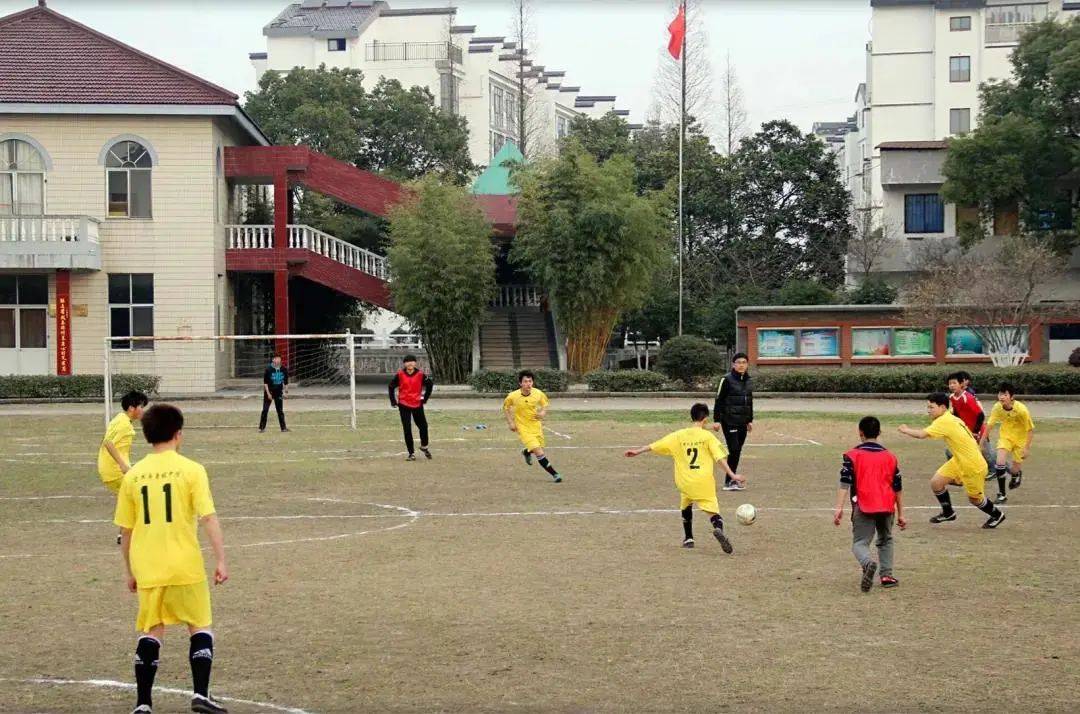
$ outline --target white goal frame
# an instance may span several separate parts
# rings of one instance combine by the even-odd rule
[[[255,341],[272,342],[308,340],[341,340],[348,352],[349,376],[350,428],[355,431],[357,427],[356,363],[357,335],[349,330],[343,333],[321,334],[246,335],[148,336],[105,337],[103,343],[104,363],[103,380],[104,421],[107,427],[112,417],[113,393],[113,354],[112,343],[117,342],[190,342]]]

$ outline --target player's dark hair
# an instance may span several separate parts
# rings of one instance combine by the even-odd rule
[[[416,356],[412,354],[406,354],[403,358],[402,362],[405,363],[412,362],[416,362],[417,360]]]
[[[147,442],[153,445],[170,442],[183,427],[184,419],[181,411],[177,407],[167,404],[156,404],[147,410],[142,419],[142,430]]]
[[[949,398],[944,392],[936,392],[928,395],[927,400],[928,402],[947,407],[949,404]]]
[[[149,401],[147,395],[139,391],[130,391],[122,397],[121,406],[125,412],[132,407],[144,407],[148,405]]]
[[[946,383],[954,380],[962,384],[966,377],[967,373],[962,371],[959,371],[951,373],[947,376]]]
[[[527,370],[523,370],[518,373],[518,383],[520,384],[523,379],[527,377],[533,379],[535,382],[535,377],[532,371]]]
[[[970,373],[964,370],[959,370],[954,374],[958,375],[961,381],[966,381],[970,382],[972,379]]]
[[[1016,391],[1015,385],[1009,382],[1002,382],[998,388],[998,393],[1006,393],[1011,396],[1015,395]]]
[[[748,355],[744,352],[736,352],[732,358],[732,363],[740,359],[748,359]]]
[[[881,430],[881,425],[879,419],[873,416],[865,416],[860,421],[858,427],[863,436],[870,439],[874,439],[880,436]]]
[[[702,420],[708,417],[710,412],[709,407],[703,403],[696,403],[691,408],[690,413],[692,421],[697,422]]]

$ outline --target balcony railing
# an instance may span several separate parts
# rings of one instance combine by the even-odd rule
[[[491,303],[491,307],[541,307],[542,293],[540,287],[529,285],[503,285],[498,287],[498,291]]]
[[[373,42],[367,44],[365,48],[365,60],[372,62],[385,61],[450,60],[457,63],[462,62],[462,51],[460,47],[448,42],[430,42],[426,43],[410,42],[386,43]]]
[[[88,216],[72,215],[42,215],[38,216],[0,216],[0,242],[98,242],[98,230],[99,220]]]
[[[389,274],[385,257],[350,244],[326,233],[306,225],[288,225],[288,248],[309,250],[336,262],[388,281]],[[236,250],[261,249],[270,249],[274,247],[274,225],[231,225],[227,227],[228,237],[228,248]]]
[[[21,268],[91,270],[101,270],[101,253],[99,239],[99,220],[90,216],[70,215],[8,216],[0,216],[0,268]]]

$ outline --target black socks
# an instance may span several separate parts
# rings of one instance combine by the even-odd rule
[[[135,653],[134,666],[137,689],[137,705],[153,706],[151,696],[153,684],[157,669],[161,643],[155,638],[148,636],[142,636],[138,641]]]
[[[555,469],[550,463],[546,456],[538,457],[537,463],[546,470],[549,474],[553,476],[557,475],[557,471]]]
[[[723,530],[724,525],[722,517],[718,514],[714,514],[710,517],[710,521],[714,528],[719,528],[717,529]]]
[[[205,697],[209,697],[208,690],[213,657],[213,636],[210,632],[200,631],[190,637],[190,646],[189,655],[192,674],[194,692]]]
[[[988,499],[984,497],[982,503],[977,506],[978,509],[993,518],[997,518],[1000,514],[999,509]]]
[[[951,502],[951,498],[946,488],[939,493],[935,492],[934,494],[941,505],[942,511],[945,515],[951,515],[954,511]]]
[[[684,534],[685,539],[693,539],[692,524],[692,506],[689,506],[681,511]]]

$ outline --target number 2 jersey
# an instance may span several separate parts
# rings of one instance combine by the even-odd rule
[[[650,448],[653,453],[673,457],[675,483],[680,492],[690,499],[715,499],[716,495],[713,464],[728,457],[728,451],[712,432],[698,427],[689,427],[672,433],[651,444]]]
[[[160,453],[151,453],[134,465],[124,477],[120,488],[114,519],[116,526],[132,530],[130,565],[139,588],[194,584],[207,580],[197,532],[197,519],[216,513],[205,467],[171,450]]]

